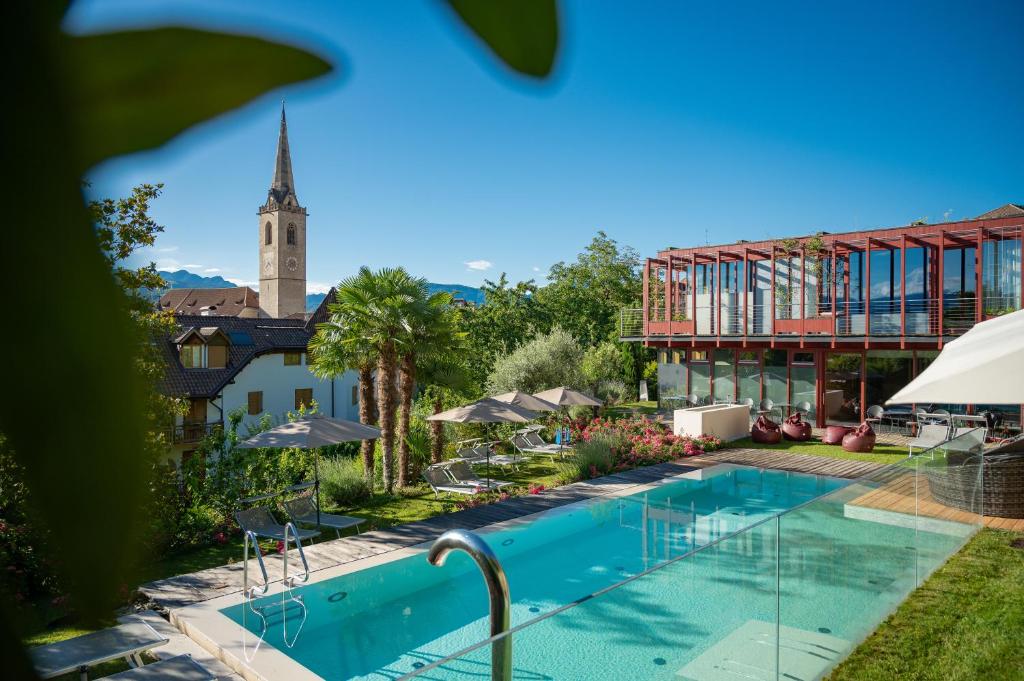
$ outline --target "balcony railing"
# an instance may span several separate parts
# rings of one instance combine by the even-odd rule
[[[979,321],[1011,312],[1020,307],[1020,299],[1015,296],[983,296],[979,310],[978,300],[973,294],[959,297],[946,296],[941,302],[938,298],[875,298],[870,301],[850,301],[807,303],[801,319],[799,302],[776,303],[773,316],[771,305],[747,302],[745,319],[742,297],[723,300],[721,305],[698,305],[695,309],[688,307],[687,314],[675,314],[673,319],[667,321],[662,310],[651,311],[645,328],[642,308],[625,308],[620,311],[620,336],[624,338],[646,336],[762,336],[813,335],[844,336],[952,336],[964,333]]]
[[[191,423],[179,424],[167,429],[167,433],[173,444],[188,444],[197,443],[208,435],[223,431],[223,422],[213,422],[211,423]]]

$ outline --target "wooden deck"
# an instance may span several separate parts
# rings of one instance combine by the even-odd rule
[[[969,524],[977,524],[982,518],[977,514],[945,506],[932,498],[927,477],[923,475],[917,476],[916,482],[914,474],[901,473],[888,480],[881,486],[849,502],[848,506],[854,506],[911,515],[916,513],[920,516]],[[983,517],[984,526],[1024,533],[1024,519],[1017,519],[994,517]]]

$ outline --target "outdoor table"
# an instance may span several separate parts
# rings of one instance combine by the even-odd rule
[[[155,631],[149,624],[139,621],[124,624],[54,643],[35,647],[28,651],[38,675],[43,679],[49,679],[77,671],[83,681],[88,681],[87,668],[124,657],[132,666],[142,666],[141,653],[168,643],[169,639]]]

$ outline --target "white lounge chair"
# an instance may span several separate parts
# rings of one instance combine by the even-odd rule
[[[37,673],[41,679],[49,679],[77,671],[82,681],[88,681],[88,668],[108,661],[124,658],[131,667],[139,667],[143,665],[141,653],[166,644],[169,640],[143,621],[130,622],[69,639],[32,648],[28,652]]]
[[[288,501],[284,502],[283,506],[293,523],[297,525],[311,525],[316,526],[319,519],[319,526],[331,528],[336,530],[336,535],[340,538],[341,530],[354,527],[358,533],[360,524],[364,523],[366,519],[355,517],[324,513],[317,514],[317,506],[312,495],[304,495]]]
[[[477,477],[467,462],[463,461],[455,461],[442,469],[448,475],[454,483],[459,484],[473,485],[490,490],[495,490],[513,484],[512,482],[497,480],[493,479],[487,480]]]
[[[536,441],[531,441],[527,433],[520,433],[513,436],[511,442],[516,450],[524,454],[547,456],[554,461],[555,457],[563,457],[566,452],[564,448],[558,446],[545,443],[541,445],[536,444]]]
[[[908,456],[912,456],[915,448],[921,450],[930,448],[941,444],[947,440],[949,431],[948,426],[941,424],[924,424],[916,437],[908,441]]]
[[[497,442],[481,442],[471,447],[459,450],[456,457],[448,461],[461,460],[473,465],[486,463],[504,468],[509,467],[515,468],[522,460],[518,457],[493,453],[492,446]]]
[[[955,429],[953,436],[945,446],[947,452],[953,451],[957,452],[974,453],[981,452],[984,448],[987,429],[984,427],[960,427]]]
[[[449,493],[475,495],[486,490],[483,487],[475,485],[456,483],[451,478],[443,469],[441,464],[436,464],[425,469],[422,474],[423,477],[431,488],[437,499],[441,492]]]

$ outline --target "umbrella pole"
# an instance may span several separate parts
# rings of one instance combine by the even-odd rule
[[[320,529],[320,485],[318,467],[319,449],[316,449],[314,453],[314,486],[317,511],[317,528]]]
[[[486,452],[487,482],[487,486],[489,492],[491,487],[490,470],[490,452],[493,446],[494,445],[488,445]],[[488,438],[493,435],[489,426],[488,429]]]

